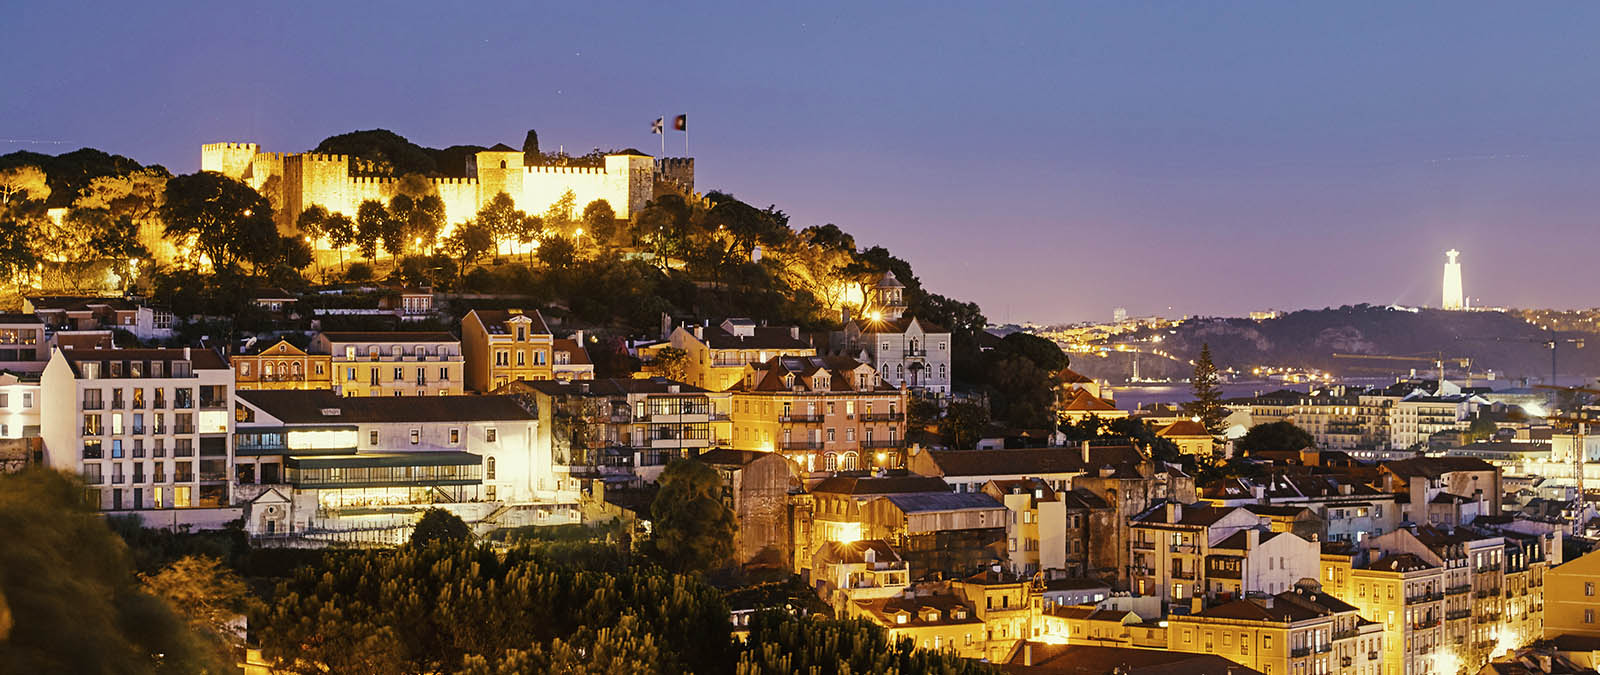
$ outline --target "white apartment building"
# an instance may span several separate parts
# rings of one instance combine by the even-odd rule
[[[372,516],[389,517],[435,505],[475,515],[475,520],[502,504],[523,504],[546,500],[555,492],[555,480],[547,447],[542,453],[535,443],[536,418],[509,396],[342,397],[325,390],[250,390],[238,394],[235,429],[239,502],[246,504],[247,529],[260,535],[299,532],[310,528],[347,529]]]
[[[232,474],[230,443],[234,376],[226,361],[212,350],[184,348],[180,349],[54,349],[41,379],[39,422],[48,467],[80,474],[98,499],[99,508],[111,511],[229,506]]]

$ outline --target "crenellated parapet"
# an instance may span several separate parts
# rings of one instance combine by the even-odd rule
[[[533,165],[525,167],[525,171],[529,174],[550,175],[603,175],[607,173],[604,167]]]

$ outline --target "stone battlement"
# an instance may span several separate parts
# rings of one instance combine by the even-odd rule
[[[603,167],[552,166],[545,165],[524,166],[524,170],[528,173],[553,174],[581,174],[602,175],[606,173]]]
[[[437,185],[475,185],[479,184],[479,180],[475,178],[436,177],[428,178],[430,183]]]
[[[249,143],[241,142],[237,143],[229,142],[202,144],[202,151],[241,150],[246,150],[255,151],[259,149],[257,143]]]
[[[339,163],[348,163],[349,159],[349,155],[335,154],[309,153],[299,153],[295,154],[288,154],[284,157],[292,157],[300,159],[301,161]]]
[[[374,176],[358,176],[349,178],[354,185],[383,185],[395,183],[397,179],[392,177]]]

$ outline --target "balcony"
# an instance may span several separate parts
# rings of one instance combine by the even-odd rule
[[[820,414],[785,414],[780,416],[779,421],[782,423],[821,423],[824,417]]]
[[[1445,590],[1446,595],[1458,595],[1467,593],[1471,591],[1470,585],[1464,584],[1463,585],[1451,586]]]
[[[904,420],[904,413],[892,412],[890,413],[864,413],[859,416],[860,420],[867,423],[880,422],[899,422]]]
[[[98,436],[103,434],[103,429],[99,427],[83,427],[81,430],[81,435],[86,436]]]
[[[1430,629],[1438,626],[1440,622],[1436,617],[1415,622],[1412,626],[1414,630],[1421,630]]]
[[[1379,657],[1379,651],[1368,651],[1368,660],[1377,660]]]
[[[192,425],[179,425],[174,427],[174,434],[182,435],[195,433],[195,427]]]
[[[1153,567],[1141,565],[1130,565],[1129,568],[1130,574],[1148,576],[1153,576],[1155,572]]]
[[[1195,544],[1171,544],[1170,549],[1170,553],[1198,554],[1198,546]]]
[[[1352,628],[1348,629],[1334,631],[1331,638],[1336,641],[1353,638],[1359,635],[1359,628]]]
[[[104,409],[104,402],[101,400],[83,400],[81,407],[82,410],[100,410]]]
[[[88,485],[97,485],[104,484],[104,479],[102,474],[84,474],[82,477],[83,482]]]
[[[781,449],[787,451],[820,450],[823,446],[822,441],[785,441],[780,444]]]
[[[1131,544],[1134,550],[1154,551],[1156,547],[1155,543],[1150,541],[1135,541]]]
[[[1324,643],[1315,647],[1314,651],[1319,654],[1327,653],[1332,650],[1332,643]]]
[[[888,449],[904,447],[906,441],[899,439],[890,439],[888,440],[865,440],[860,443],[861,448],[878,449]]]
[[[174,482],[183,483],[194,482],[195,478],[195,474],[191,472],[180,472],[174,474],[173,478]]]
[[[224,481],[228,480],[228,474],[224,471],[213,472],[207,471],[203,471],[199,473],[199,479],[203,482],[207,482]]]
[[[928,354],[928,350],[925,348],[909,348],[904,351],[904,356],[908,358],[925,358]]]
[[[1300,658],[1308,656],[1311,654],[1311,647],[1295,647],[1290,650],[1290,658]]]
[[[1341,667],[1351,667],[1353,662],[1352,657],[1348,656],[1342,656],[1341,659]]]
[[[1189,580],[1193,580],[1196,574],[1195,570],[1175,570],[1177,569],[1171,571],[1171,577],[1175,579]]]
[[[1452,621],[1469,618],[1471,615],[1471,610],[1451,610],[1446,613],[1446,619]]]

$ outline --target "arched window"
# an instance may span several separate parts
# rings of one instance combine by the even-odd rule
[[[368,352],[369,356],[374,357],[378,356],[379,352],[379,348],[375,345],[369,345]]]
[[[425,356],[426,352],[426,348],[422,345],[415,346],[415,354],[418,358]]]
[[[499,168],[504,169],[508,168],[507,167],[507,163],[504,159],[499,162]]]
[[[857,454],[853,452],[848,452],[844,454],[842,463],[841,470],[846,471],[853,471],[857,469]]]
[[[263,363],[263,376],[269,378],[273,376],[275,371],[274,368],[274,364],[269,361]]]
[[[492,457],[487,458],[486,465],[486,480],[494,480],[496,475],[496,458],[491,456]]]
[[[301,363],[297,361],[291,364],[292,372],[293,376],[297,378],[301,377],[303,374],[303,367]]]
[[[277,363],[277,372],[280,377],[285,377],[290,375],[290,369],[287,362],[281,361]]]
[[[401,357],[403,352],[403,348],[399,345],[392,345],[391,350],[392,356],[396,358]]]
[[[838,456],[834,453],[826,453],[824,456],[824,470],[829,471],[836,471],[838,468]]]

